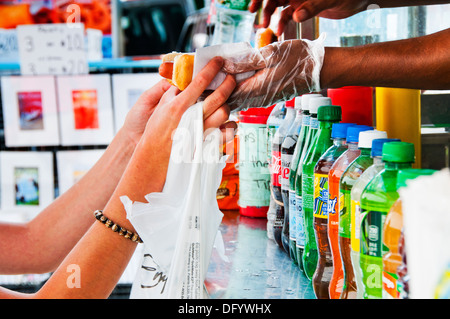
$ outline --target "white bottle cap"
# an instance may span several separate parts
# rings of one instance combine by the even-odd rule
[[[321,106],[327,105],[331,105],[331,98],[321,96],[323,97],[314,97],[309,100],[309,112],[312,114],[317,114],[318,108]]]
[[[387,138],[387,132],[383,131],[375,130],[370,130],[366,131],[363,131],[359,133],[359,138],[358,147],[361,148],[372,148],[372,142],[374,139],[378,139]]]
[[[309,110],[309,102],[310,98],[315,97],[322,97],[322,95],[320,94],[313,93],[311,94],[305,94],[301,96],[301,106],[302,110]]]
[[[302,109],[301,98],[301,96],[297,96],[299,97],[295,97],[295,110],[299,110]]]

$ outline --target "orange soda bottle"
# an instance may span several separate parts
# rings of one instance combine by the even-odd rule
[[[347,134],[346,139],[348,148],[334,163],[331,167],[329,173],[329,182],[328,219],[328,237],[332,255],[333,265],[333,272],[329,287],[329,295],[331,299],[339,299],[341,293],[343,288],[344,281],[341,257],[339,247],[339,185],[341,176],[350,163],[360,155],[360,151],[358,147],[359,132],[367,130],[373,130],[373,127],[362,125],[355,125],[347,129]]]
[[[383,233],[383,245],[389,250],[383,255],[382,290],[382,299],[399,299],[402,292],[402,286],[397,282],[398,278],[397,270],[402,263],[402,256],[399,250],[399,243],[403,226],[403,219],[401,198],[398,198],[391,207],[388,213],[384,224]],[[397,188],[399,188],[407,186],[407,181],[425,175],[430,175],[436,172],[436,170],[428,169],[403,169],[398,172],[397,179]]]

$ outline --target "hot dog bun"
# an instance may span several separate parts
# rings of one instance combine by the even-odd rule
[[[259,49],[267,45],[277,41],[277,38],[274,32],[269,28],[261,28],[257,30],[255,37],[256,48]]]
[[[184,90],[188,86],[192,80],[193,72],[194,58],[194,54],[173,52],[168,54],[167,54],[162,57],[162,63],[159,69],[159,74],[163,77],[167,78],[173,85],[177,86],[180,90]]]

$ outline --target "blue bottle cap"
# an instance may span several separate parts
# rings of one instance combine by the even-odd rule
[[[371,130],[375,129],[373,127],[364,125],[355,125],[357,126],[352,126],[348,128],[347,132],[347,136],[346,138],[347,142],[358,142],[359,140],[359,133],[363,131]]]
[[[383,138],[381,139],[374,139],[372,142],[371,156],[373,157],[376,156],[382,156],[382,150],[383,144],[389,142],[400,141],[400,139],[388,138]]]
[[[331,138],[346,138],[347,134],[347,131],[349,127],[357,125],[354,123],[334,123],[332,126],[332,131]]]

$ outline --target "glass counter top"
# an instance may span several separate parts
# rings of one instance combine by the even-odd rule
[[[206,287],[211,299],[316,299],[311,283],[284,251],[272,240],[268,239],[266,231],[267,219],[245,217],[240,215],[238,211],[225,211],[220,228],[223,237],[225,248],[225,254],[230,261],[225,262],[214,248],[213,250],[205,282]]]

